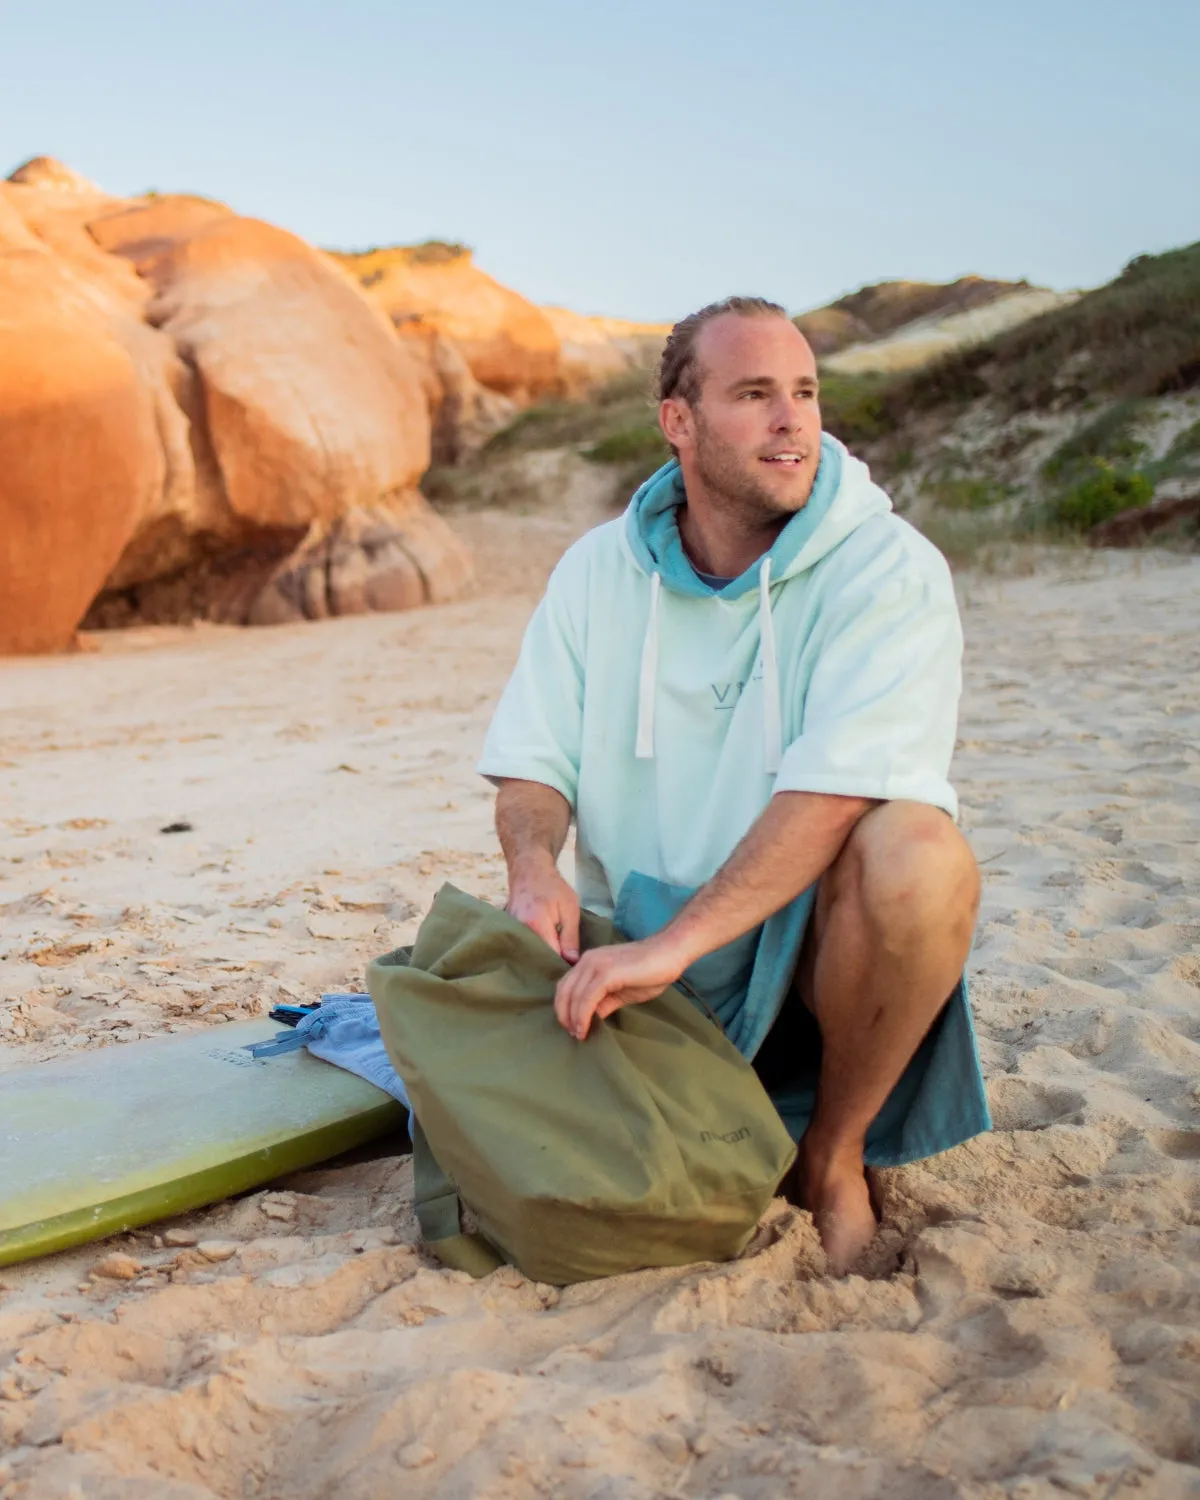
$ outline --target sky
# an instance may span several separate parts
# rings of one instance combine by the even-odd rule
[[[1134,255],[1200,239],[1200,112],[1196,107],[1200,6],[1193,0],[946,0],[720,3],[715,0],[454,0],[323,0],[209,0],[202,6],[128,0],[60,0],[52,6],[1,0],[0,177],[34,154],[53,155],[116,195],[155,189],[204,193],[327,247],[349,249],[438,238],[467,242],[483,269],[538,302],[633,318],[669,321],[730,292],[768,295],[799,312],[878,279],[948,280],[969,272],[1066,288],[1106,282]]]

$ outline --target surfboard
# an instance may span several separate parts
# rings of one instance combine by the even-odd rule
[[[247,1049],[280,1035],[279,1024],[265,1018],[74,1054],[67,1058],[15,1068],[0,1074],[0,1266],[97,1239],[220,1200],[321,1161],[407,1125],[407,1112],[388,1094],[356,1076],[299,1050],[257,1058]]]

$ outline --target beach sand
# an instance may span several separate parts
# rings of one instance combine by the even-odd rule
[[[0,1273],[0,1495],[5,1500],[448,1497],[776,1497],[913,1500],[1200,1496],[1200,559],[1088,554],[1042,562],[1033,577],[961,580],[969,660],[955,776],[986,889],[971,978],[996,1132],[933,1160],[885,1174],[887,1222],[861,1275],[830,1280],[809,1217],[778,1201],[742,1261],[555,1290],[504,1269],[480,1284],[441,1269],[417,1248],[408,1160],[385,1147],[149,1229]],[[0,1075],[54,1056],[249,1016],[283,1000],[360,985],[368,958],[407,939],[444,879],[496,900],[505,888],[486,785],[472,771],[483,731],[547,571],[579,516],[461,516],[486,586],[475,599],[417,613],[266,631],[154,630],[95,637],[74,657],[0,662]]]

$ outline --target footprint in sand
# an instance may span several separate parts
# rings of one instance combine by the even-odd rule
[[[1153,1133],[1150,1138],[1160,1151],[1170,1158],[1180,1161],[1200,1161],[1200,1130],[1167,1130]]]
[[[995,1130],[1042,1130],[1056,1123],[1082,1124],[1080,1113],[1086,1101],[1082,1093],[1073,1089],[1010,1076],[992,1079],[988,1087],[988,1098]]]

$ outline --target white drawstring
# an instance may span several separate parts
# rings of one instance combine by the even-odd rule
[[[759,576],[760,605],[759,609],[762,671],[764,758],[764,771],[773,776],[779,771],[782,755],[782,735],[780,693],[770,596],[770,554],[763,558]]]
[[[774,775],[779,771],[782,755],[782,733],[780,692],[770,595],[770,559],[768,555],[763,560],[759,575],[759,614],[762,670],[764,769],[767,774]],[[653,759],[655,754],[655,715],[658,671],[661,577],[657,571],[652,575],[648,618],[643,645],[640,671],[635,756],[639,759]]]
[[[638,712],[635,755],[639,759],[654,759],[654,729],[658,663],[659,605],[661,578],[657,571],[652,575],[648,622],[643,645],[639,685]]]

